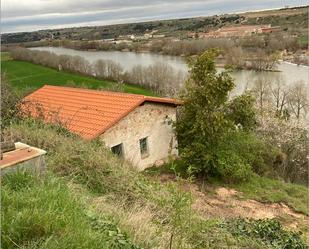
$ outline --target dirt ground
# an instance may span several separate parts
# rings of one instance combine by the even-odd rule
[[[272,218],[276,218],[280,220],[284,226],[292,230],[298,231],[308,227],[309,221],[309,217],[301,213],[295,211],[283,203],[263,203],[255,200],[242,198],[242,193],[230,188],[219,187],[207,194],[199,190],[199,186],[198,185],[186,182],[182,182],[181,185],[186,191],[191,191],[194,201],[191,207],[201,215],[208,218],[219,218],[223,219],[236,218],[250,218],[255,219]],[[173,175],[163,174],[156,178],[162,182],[172,181],[176,179]]]

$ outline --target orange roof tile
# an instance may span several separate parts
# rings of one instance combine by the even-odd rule
[[[22,107],[23,111],[28,111],[31,116],[36,117],[43,116],[43,119],[48,122],[59,122],[72,132],[86,139],[91,139],[95,138],[103,133],[136,108],[145,102],[153,102],[174,105],[178,105],[181,103],[174,99],[151,97],[142,95],[85,89],[46,85],[32,93],[24,98],[24,103]]]

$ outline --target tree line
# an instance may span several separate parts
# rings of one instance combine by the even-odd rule
[[[254,83],[251,90],[256,100],[256,105],[260,113],[264,113],[265,111],[272,110],[279,117],[283,119],[290,120],[296,120],[299,122],[303,122],[306,118],[308,113],[309,107],[309,101],[308,97],[309,89],[304,81],[297,81],[292,84],[288,86],[284,80],[280,77],[272,77],[274,78],[259,77]]]
[[[254,35],[246,37],[230,37],[212,38],[212,37],[197,39],[177,39],[168,37],[163,39],[156,39],[149,41],[133,41],[130,43],[121,43],[121,41],[114,43],[94,40],[88,41],[82,41],[63,39],[65,40],[42,41],[32,42],[23,44],[24,46],[29,47],[45,46],[62,47],[79,50],[83,50],[120,51],[124,50],[129,51],[148,51],[156,53],[179,56],[187,56],[198,55],[207,49],[220,48],[221,52],[221,56],[225,59],[226,63],[237,69],[267,70],[274,69],[275,63],[277,62],[279,53],[284,51],[294,58],[290,59],[296,63],[308,64],[308,60],[302,56],[302,50],[306,49],[307,45],[300,42],[300,38],[292,35],[294,34],[283,32],[274,33],[259,35]]]
[[[94,63],[91,63],[85,59],[79,56],[61,55],[57,55],[54,53],[46,51],[39,51],[22,48],[15,48],[10,50],[10,54],[13,59],[27,61],[56,69],[60,71],[66,71],[83,75],[92,76],[101,79],[114,81],[120,84],[129,83],[150,89],[159,94],[165,96],[174,96],[179,88],[185,80],[186,75],[180,71],[177,71],[170,66],[164,63],[158,63],[148,66],[134,66],[130,71],[125,71],[121,65],[110,60],[99,60]]]

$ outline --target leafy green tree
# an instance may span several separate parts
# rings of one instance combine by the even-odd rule
[[[211,175],[219,174],[217,167],[218,162],[217,149],[226,132],[234,127],[233,122],[228,120],[224,111],[225,110],[229,92],[233,89],[234,85],[233,81],[229,74],[225,71],[220,73],[216,71],[214,60],[217,54],[217,50],[208,50],[194,60],[189,64],[190,68],[190,77],[186,84],[186,90],[182,97],[183,105],[178,121],[175,125],[175,129],[178,136],[181,156],[182,160],[188,167],[189,172],[197,174],[201,173]]]

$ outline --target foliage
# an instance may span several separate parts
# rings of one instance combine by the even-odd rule
[[[238,155],[236,154],[234,150],[222,150],[217,153],[218,159],[216,167],[218,169],[216,169],[219,175],[220,176],[227,182],[232,182],[247,181],[250,177],[252,173],[251,168],[251,166]]]
[[[183,107],[180,115],[175,127],[179,142],[179,146],[181,150],[181,156],[187,166],[192,173],[198,173],[213,174],[216,166],[217,158],[215,151],[225,132],[231,128],[232,124],[225,118],[225,114],[223,113],[224,105],[227,100],[229,91],[233,88],[234,84],[230,76],[225,72],[217,74],[214,62],[216,52],[211,50],[205,52],[190,64],[190,78],[187,83],[186,90],[183,96]]]
[[[227,225],[228,229],[236,236],[247,236],[261,239],[265,244],[271,246],[272,248],[293,249],[304,249],[308,248],[301,239],[299,234],[295,232],[292,232],[284,230],[281,224],[276,220],[272,219],[250,220],[238,219],[228,222]]]
[[[78,75],[91,76],[98,79],[109,80],[122,84],[125,82],[131,83],[151,90],[160,94],[171,95],[178,90],[179,86],[184,80],[184,76],[180,71],[176,71],[170,66],[158,63],[147,67],[141,66],[137,66],[128,71],[124,71],[121,65],[110,60],[99,60],[92,64],[85,59],[79,56],[59,55],[46,51],[32,50],[21,48],[15,48],[10,50],[11,57],[16,60],[27,61],[44,66],[46,66],[61,71],[70,72]]]
[[[234,85],[232,80],[227,72],[217,73],[214,64],[215,53],[212,51],[207,51],[195,60],[191,65],[190,79],[186,88],[183,98],[184,103],[180,113],[179,118],[175,126],[179,141],[179,146],[183,163],[187,166],[188,171],[195,174],[201,173],[210,176],[217,176],[222,178],[227,181],[244,181],[249,179],[252,172],[252,168],[258,173],[265,173],[266,163],[271,163],[274,159],[272,154],[264,149],[265,144],[248,131],[253,130],[256,124],[256,116],[254,106],[254,99],[247,93],[228,101],[228,95]]]
[[[255,101],[251,94],[247,93],[238,96],[234,98],[228,103],[226,112],[227,114],[228,119],[232,120],[234,124],[239,125],[240,125],[243,130],[248,131],[253,130],[256,126],[256,113],[254,105]]]
[[[13,174],[8,174],[2,179],[1,200],[2,205],[1,212],[2,220],[1,229],[1,240],[3,248],[44,248],[48,249],[57,248],[120,248],[125,248],[129,249],[138,248],[131,243],[126,234],[122,233],[113,223],[106,218],[91,214],[84,205],[72,197],[67,187],[62,181],[51,175],[41,178],[22,172],[18,172]]]
[[[247,132],[239,130],[227,134],[224,139],[225,142],[221,144],[219,148],[221,152],[225,157],[227,161],[229,157],[233,158],[238,157],[240,162],[247,164],[254,172],[260,175],[268,175],[268,176],[273,174],[273,167],[277,158],[280,153],[278,149],[274,146],[268,143],[257,137],[253,132]],[[240,166],[235,165],[235,171]]]
[[[21,98],[21,96],[14,91],[10,85],[7,78],[6,74],[1,74],[1,87],[0,85],[1,93],[1,132],[17,117],[18,111],[17,105]],[[1,140],[2,138],[2,133],[1,135]]]

